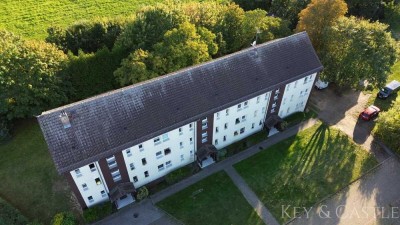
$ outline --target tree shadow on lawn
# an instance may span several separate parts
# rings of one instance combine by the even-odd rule
[[[288,221],[295,214],[293,207],[310,207],[327,196],[334,193],[358,177],[361,167],[356,169],[356,165],[360,160],[355,151],[363,150],[357,147],[349,140],[347,136],[334,129],[330,129],[327,125],[322,124],[317,127],[306,131],[275,145],[259,154],[241,163],[237,164],[237,169],[256,193],[266,206],[280,222]],[[282,206],[289,206],[290,218],[286,215],[282,215]]]

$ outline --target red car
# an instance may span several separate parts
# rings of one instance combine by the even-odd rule
[[[359,118],[364,119],[362,120],[368,121],[378,116],[378,115],[380,111],[381,110],[377,107],[373,105],[372,105],[367,108],[361,113],[360,112]]]

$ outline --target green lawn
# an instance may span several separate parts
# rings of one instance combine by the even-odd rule
[[[296,136],[285,140],[235,165],[236,169],[275,217],[281,222],[288,221],[287,217],[282,218],[282,206],[288,205],[302,207],[309,207],[325,197],[334,193],[354,180],[377,164],[376,160],[364,150],[356,145],[344,134],[339,131],[320,123],[311,128],[301,132]]]
[[[6,200],[19,210],[30,219],[37,219],[40,221],[48,223],[55,213],[71,209],[69,201],[69,192],[65,180],[57,174],[46,145],[42,134],[36,120],[28,120],[16,122],[14,138],[9,142],[0,146],[0,151],[1,155],[0,160],[0,197]]]
[[[110,17],[133,14],[137,9],[143,6],[154,4],[157,2],[163,2],[163,0],[18,0],[2,0],[0,3],[0,27],[24,36],[31,39],[43,39],[47,35],[46,30],[49,26],[56,25],[64,27],[72,24],[76,21],[84,19],[92,19],[98,17]]]
[[[396,99],[396,98],[399,94],[399,92],[396,93],[391,95],[390,97],[384,100],[377,98],[378,89],[374,89],[371,93],[372,94],[368,101],[368,105],[375,105],[381,109],[381,110],[386,111],[393,105]],[[392,73],[388,78],[387,83],[388,83],[393,80],[395,80],[400,81],[400,61],[398,61],[392,68]]]
[[[202,180],[195,184],[160,202],[157,205],[187,225],[205,225],[203,224],[212,225],[239,225],[250,224],[252,225],[263,224],[262,221],[244,198],[225,172],[221,171]]]

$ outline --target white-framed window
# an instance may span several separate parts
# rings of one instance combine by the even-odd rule
[[[162,151],[158,151],[157,153],[156,151],[156,158],[158,159],[162,157],[163,157]]]
[[[240,134],[244,133],[245,131],[245,127],[244,127],[240,129]]]
[[[129,149],[127,150],[126,151],[128,157],[132,156],[131,150]]]
[[[251,129],[254,129],[255,125],[255,123],[252,123],[252,125]]]
[[[218,133],[219,131],[218,125],[215,129],[215,132]]]
[[[300,97],[304,96],[303,95],[303,91],[300,92]]]
[[[272,108],[275,108],[277,106],[277,102],[275,102],[272,104]]]
[[[258,110],[255,110],[254,113],[254,117],[256,117],[258,112]]]
[[[215,139],[214,144],[217,145],[218,145],[218,139]]]
[[[190,138],[189,141],[190,139],[190,144],[193,144],[193,138],[191,136]]]
[[[288,106],[287,111],[286,113],[289,114],[290,110],[290,106],[289,108]]]
[[[184,155],[182,153],[181,157],[181,161],[184,161]]]
[[[237,105],[238,112],[240,110],[241,110],[241,103]]]
[[[262,123],[262,119],[261,121],[260,119],[259,126],[261,126],[263,122]]]
[[[82,175],[82,174],[80,170],[81,169],[75,169],[76,178],[77,177],[81,177]]]
[[[286,85],[286,90],[287,92],[290,88],[290,83]]]
[[[237,136],[239,134],[238,131],[234,131],[234,136]]]
[[[117,170],[111,173],[111,174],[114,182],[117,182],[121,180],[122,178],[120,174],[120,172],[121,171]]]
[[[294,84],[294,88],[296,88],[298,81],[296,80]]]
[[[256,103],[259,103],[260,101],[260,97],[259,95],[256,99]]]
[[[109,169],[113,169],[113,168],[117,167],[117,163],[115,157],[116,156],[112,156],[107,158],[106,159]]]
[[[96,167],[95,167],[94,163],[90,164],[89,163],[89,167],[91,171],[92,172],[96,171]]]
[[[101,178],[96,178],[95,181],[96,185],[101,185],[102,183],[100,179]]]
[[[305,94],[309,93],[308,92],[308,89],[305,89]]]
[[[247,108],[248,106],[248,101],[245,101],[244,104],[244,108]]]
[[[275,108],[272,108],[270,112],[273,113],[275,112]]]
[[[145,177],[149,177],[149,172],[147,171],[145,171],[144,174]]]
[[[224,125],[224,129],[227,129],[228,127],[228,123],[225,123]]]
[[[90,196],[89,195],[88,200],[90,203],[94,202],[94,200],[92,196]]]
[[[223,136],[223,141],[226,141],[226,135]]]
[[[243,115],[242,117],[242,121],[246,121],[246,115]]]
[[[167,161],[165,164],[167,169],[168,168],[172,166],[171,160]]]
[[[266,107],[262,107],[262,113],[265,113]]]
[[[180,147],[181,149],[185,146],[183,146],[183,142],[180,142]]]
[[[134,183],[138,182],[138,180],[137,176],[134,176],[133,179]]]
[[[189,126],[189,130],[192,131],[193,130],[193,126],[190,122]]]
[[[209,136],[208,135],[207,131],[203,131],[205,132],[202,132],[202,138]]]
[[[134,163],[130,163],[130,169],[133,170],[135,169]]]
[[[230,115],[229,114],[229,109],[226,109],[226,116]]]
[[[279,88],[275,90],[275,95],[280,93],[280,89]]]
[[[208,127],[208,125],[207,118],[206,118],[202,120],[202,130],[209,128]]]
[[[285,105],[286,102],[286,98],[284,98],[282,104],[283,105]]]
[[[220,113],[218,112],[217,111],[216,116],[217,120],[220,119]]]
[[[182,129],[183,128],[179,128],[179,135],[182,135],[183,134]]]
[[[164,164],[160,164],[159,166],[158,164],[158,171],[160,171],[164,170]]]
[[[268,96],[269,98],[268,94],[269,93],[265,94],[265,100],[268,100]]]
[[[304,80],[304,84],[306,84],[308,80],[308,77],[305,77]]]
[[[292,102],[294,97],[294,95],[291,95],[290,102]]]
[[[207,137],[203,137],[205,138],[202,138],[202,143],[206,143],[207,141]]]
[[[165,150],[164,148],[164,155],[169,155],[171,153],[171,149],[170,148],[166,148]]]
[[[82,186],[83,190],[86,191],[88,190],[88,187],[86,183],[83,183]]]
[[[161,138],[157,137],[153,139],[154,143],[154,145],[157,145],[161,143],[160,139]]]
[[[169,140],[168,133],[166,133],[162,135],[163,139],[163,143],[164,142]]]
[[[146,158],[142,158],[141,162],[142,160],[142,165],[146,165],[147,163],[147,162]]]
[[[101,195],[103,198],[107,197],[107,195],[105,191],[103,190],[101,191]]]
[[[239,124],[240,123],[240,119],[238,118],[235,119],[235,124]]]
[[[140,151],[143,151],[144,150],[143,145],[144,144],[139,144],[138,147]]]

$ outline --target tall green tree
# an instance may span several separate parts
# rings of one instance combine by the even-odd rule
[[[188,22],[185,22],[177,27],[165,33],[162,41],[153,46],[154,51],[148,51],[139,49],[130,54],[128,58],[123,60],[120,67],[114,73],[118,83],[122,86],[150,79],[155,77],[161,75],[175,71],[179,69],[193,65],[210,60],[212,55],[217,54],[218,48],[215,39],[216,36],[205,28],[197,28],[192,24]]]
[[[4,115],[10,120],[17,118],[22,118],[29,117],[40,114],[44,110],[61,105],[67,101],[67,76],[61,72],[66,67],[67,57],[63,52],[57,49],[54,45],[37,41],[24,41],[19,37],[7,31],[0,31],[0,66],[0,85],[1,89],[0,98],[0,115]]]
[[[360,19],[353,17],[348,18],[342,17],[332,26],[328,29],[324,35],[325,48],[321,54],[323,64],[325,68],[323,75],[327,80],[332,81],[342,87],[356,87],[360,80],[366,80],[373,85],[379,86],[384,84],[390,71],[391,66],[395,63],[397,54],[396,42],[387,31],[388,25],[377,22],[372,23],[366,20]]]
[[[290,28],[293,29],[295,28],[297,24],[299,19],[298,15],[302,9],[306,8],[307,4],[311,1],[309,0],[274,0],[271,2],[271,6],[269,10],[269,13],[284,19],[290,21],[291,25]]]
[[[321,48],[323,48],[323,43],[322,39],[324,30],[328,28],[334,24],[338,19],[344,16],[347,12],[347,6],[344,0],[312,0],[310,4],[306,8],[301,11],[299,15],[300,19],[298,25],[297,23],[296,31],[299,32],[306,30],[317,52],[320,52]]]

